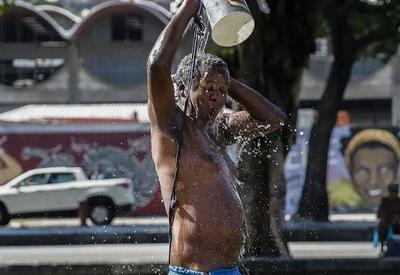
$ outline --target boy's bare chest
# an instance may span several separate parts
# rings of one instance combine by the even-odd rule
[[[227,154],[225,148],[218,144],[214,137],[214,136],[202,133],[191,135],[186,136],[184,144],[181,151],[180,167],[184,173],[197,178],[208,178],[210,177],[216,179],[220,177],[232,179],[236,173],[233,163]]]
[[[226,177],[232,178],[236,174],[234,165],[226,153],[225,148],[216,141],[215,135],[200,130],[186,129],[183,138],[183,144],[180,149],[180,157],[179,162],[180,170],[179,174],[184,178],[191,178]],[[163,167],[164,175],[173,175],[173,171],[175,170],[176,160],[177,139],[172,135],[163,135],[152,136],[153,157],[157,163]],[[160,150],[153,150],[158,147]]]

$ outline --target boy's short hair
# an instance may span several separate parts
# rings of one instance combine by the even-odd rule
[[[227,65],[224,60],[215,55],[208,53],[198,53],[196,59],[194,74],[194,80],[193,87],[198,83],[205,72],[211,69],[220,69],[229,79],[229,73]],[[186,89],[183,94],[180,90],[178,86],[180,82],[184,83],[187,86],[189,82],[190,72],[192,64],[192,54],[188,54],[183,58],[179,64],[175,74],[172,77],[173,82],[175,87],[175,95],[176,101],[179,107],[183,109],[184,102],[187,95]]]

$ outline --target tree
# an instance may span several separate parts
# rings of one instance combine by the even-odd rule
[[[24,0],[22,1],[27,2],[33,5],[40,5],[51,4],[55,5],[60,3],[59,2],[58,0]],[[5,8],[6,8],[14,4],[15,2],[15,0],[0,0],[0,11],[3,12],[4,12]]]
[[[0,0],[0,15],[4,13],[6,9],[14,3],[14,0]]]
[[[307,62],[309,56],[314,50],[314,44],[317,15],[319,11],[319,4],[312,0],[304,1],[270,0],[268,1],[247,1],[256,23],[255,31],[249,39],[239,47],[239,63],[241,79],[250,86],[254,88],[281,107],[289,115],[289,121],[282,131],[272,134],[265,138],[258,138],[242,146],[239,163],[240,179],[243,183],[238,189],[245,207],[248,232],[245,256],[264,256],[268,257],[289,256],[281,230],[283,221],[283,216],[285,189],[285,182],[283,174],[283,163],[293,141],[298,105],[299,84],[301,79],[303,69]],[[261,10],[257,4],[266,4]]]
[[[27,0],[24,2],[28,2],[33,5],[47,5],[49,4],[54,5],[59,5],[59,0]]]
[[[372,56],[386,61],[396,50],[399,42],[400,12],[400,0],[369,1],[351,0],[327,0],[324,4],[323,20],[327,26],[327,30],[332,42],[334,60],[330,72],[323,95],[318,106],[318,114],[311,130],[306,175],[303,190],[298,209],[298,217],[316,221],[328,221],[329,210],[328,197],[326,186],[326,172],[330,137],[336,120],[337,113],[342,103],[345,90],[349,82],[353,65],[358,60],[366,56]]]

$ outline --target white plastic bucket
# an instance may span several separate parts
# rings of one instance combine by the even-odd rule
[[[246,40],[250,36],[254,29],[255,23],[246,3],[245,0],[202,0],[204,6],[209,19],[212,31],[211,34],[212,38],[217,45],[228,47],[234,46],[239,44]]]

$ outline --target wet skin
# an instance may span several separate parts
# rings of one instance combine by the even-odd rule
[[[244,222],[243,207],[235,190],[236,170],[225,151],[227,145],[232,144],[239,136],[243,139],[250,139],[277,129],[286,118],[281,110],[249,87],[229,77],[227,73],[218,68],[209,68],[201,74],[202,78],[196,81],[190,99],[190,116],[185,114],[175,105],[174,92],[171,77],[171,64],[186,26],[197,9],[198,3],[193,0],[186,0],[176,15],[161,34],[149,57],[147,72],[148,76],[148,104],[151,127],[151,136],[152,154],[160,182],[162,197],[167,211],[169,206],[169,200],[173,184],[177,146],[177,132],[179,117],[183,117],[184,144],[181,151],[176,187],[176,197],[178,201],[172,235],[171,264],[201,271],[210,271],[218,268],[235,266],[243,241]],[[217,116],[224,106],[227,94],[244,106],[245,111]],[[178,89],[186,90],[184,83],[178,83]]]
[[[381,199],[386,193],[387,185],[396,179],[397,169],[395,156],[392,151],[384,147],[380,148],[359,148],[354,154],[352,161],[352,166],[351,171],[353,182],[364,201],[374,206],[378,205]]]
[[[175,115],[184,117],[184,145],[181,150],[180,169],[176,186],[176,195],[178,202],[173,229],[172,260],[173,265],[184,266],[196,270],[210,270],[220,267],[233,267],[243,244],[244,223],[243,216],[243,208],[234,187],[236,172],[225,151],[226,147],[222,139],[217,134],[224,130],[219,130],[220,121],[214,121],[217,115],[224,105],[229,87],[229,81],[220,74],[212,71],[206,73],[191,98],[192,113],[196,113],[198,117],[194,119],[183,115],[182,111],[177,109]],[[159,135],[157,130],[152,132],[153,155],[155,159],[162,190],[163,198],[169,198],[170,188],[174,173],[174,160],[176,149],[176,137],[173,126],[169,135]],[[159,143],[166,150],[172,153],[167,156],[157,151]],[[167,166],[164,168],[165,157],[169,159]]]
[[[210,128],[206,129],[197,125],[189,118],[185,118],[185,133],[184,138],[185,142],[181,152],[180,167],[176,188],[176,195],[178,202],[173,228],[172,257],[172,264],[198,270],[208,271],[220,267],[229,267],[234,265],[243,242],[243,215],[241,202],[234,189],[235,175],[235,169],[230,163],[223,146],[217,142]],[[161,185],[164,202],[169,199],[171,183],[173,179],[175,154],[162,155],[158,154],[157,145],[162,144],[164,150],[171,152],[176,152],[175,136],[171,135],[159,135],[155,130],[152,134],[153,154],[156,160],[156,165]],[[163,163],[167,158],[169,163],[166,168]]]

